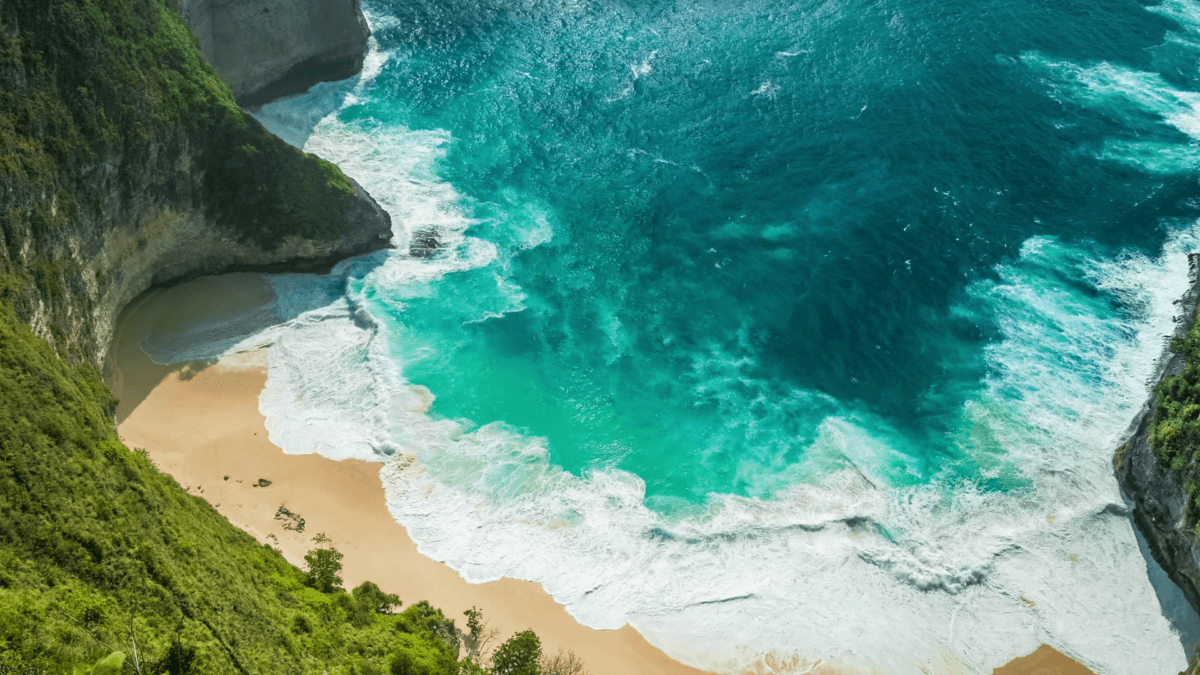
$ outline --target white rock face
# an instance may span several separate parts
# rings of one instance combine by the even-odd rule
[[[198,38],[203,52],[243,105],[255,106],[280,97],[302,92],[318,82],[348,78],[360,71],[370,31],[357,0],[179,0],[181,12]]]

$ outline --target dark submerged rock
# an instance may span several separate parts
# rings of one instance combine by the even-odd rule
[[[409,247],[409,253],[411,256],[426,259],[434,257],[442,248],[442,244],[438,236],[437,230],[433,228],[422,228],[412,232]]]

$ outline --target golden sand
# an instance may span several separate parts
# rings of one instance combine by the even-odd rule
[[[204,318],[239,316],[271,301],[271,293],[256,275],[225,275],[148,293],[132,303],[123,315],[109,357],[106,378],[120,402],[118,432],[129,447],[145,449],[158,468],[176,479],[189,493],[203,497],[236,526],[280,550],[291,563],[301,565],[315,533],[326,533],[343,555],[344,585],[349,589],[369,579],[408,604],[425,599],[462,624],[462,611],[478,606],[503,639],[519,630],[532,629],[541,637],[546,654],[568,648],[581,657],[592,675],[665,674],[698,675],[704,672],[672,660],[630,626],[604,632],[580,624],[537,583],[507,579],[484,584],[469,584],[450,567],[421,555],[403,527],[394,521],[387,509],[379,474],[380,464],[356,460],[335,461],[318,455],[288,455],[269,441],[257,399],[266,382],[266,349],[225,357],[218,362],[169,367],[156,364],[138,346],[149,332],[168,335]],[[1032,654],[995,671],[996,675],[1085,675],[1092,672],[1045,645]],[[835,675],[860,669],[839,669],[836,664],[767,657],[754,672],[777,674],[799,672]],[[277,517],[281,506],[304,520],[304,533],[294,530],[294,519]]]
[[[1092,671],[1067,657],[1049,646],[1043,645],[1033,653],[1025,657],[1019,658],[1002,667],[995,670],[993,675],[1095,675]]]

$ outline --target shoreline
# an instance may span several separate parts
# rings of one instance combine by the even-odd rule
[[[266,380],[264,350],[228,358],[190,375],[183,369],[169,373],[117,428],[122,440],[131,448],[145,448],[158,469],[175,477],[188,493],[205,498],[234,525],[281,551],[290,563],[300,566],[315,534],[324,531],[343,554],[343,585],[348,590],[369,579],[402,599],[405,607],[425,599],[462,625],[464,610],[478,606],[502,638],[530,627],[542,638],[545,653],[573,649],[593,674],[633,672],[691,675],[704,673],[671,660],[628,625],[616,631],[598,631],[579,624],[536,583],[509,579],[471,586],[450,568],[423,556],[387,510],[377,464],[355,459],[336,461],[317,455],[286,455],[269,441],[255,402]],[[281,505],[304,520],[303,531],[297,531],[295,519],[275,519]],[[260,478],[270,484],[259,487]]]
[[[408,605],[425,599],[462,625],[462,611],[476,606],[501,634],[498,643],[517,631],[532,628],[543,641],[544,654],[570,650],[580,657],[591,675],[631,673],[701,675],[705,672],[671,659],[630,626],[604,632],[580,624],[535,582],[506,579],[479,585],[467,583],[454,569],[420,554],[402,526],[389,513],[379,475],[381,464],[352,459],[337,461],[318,455],[289,455],[269,441],[257,398],[266,383],[266,347],[225,357],[217,361],[164,366],[154,363],[138,344],[149,329],[163,332],[186,331],[195,322],[217,327],[260,310],[274,299],[257,274],[213,277],[149,293],[131,303],[118,325],[105,378],[118,399],[118,433],[129,448],[144,448],[159,469],[175,478],[188,493],[206,499],[234,525],[281,551],[291,563],[302,567],[312,536],[324,531],[343,554],[343,584],[347,590],[369,579]],[[1089,675],[1091,671],[1045,646],[994,671],[999,675]],[[847,665],[768,654],[746,673],[810,673],[814,675],[848,675],[867,671]],[[297,521],[279,513],[280,506],[304,520],[303,532],[295,530]]]
[[[580,624],[535,582],[506,579],[479,585],[469,584],[451,568],[424,556],[388,511],[379,472],[382,464],[352,459],[337,461],[318,455],[289,455],[270,442],[257,401],[267,379],[265,348],[225,357],[216,362],[195,362],[168,367],[154,363],[138,344],[149,328],[172,334],[196,318],[224,320],[250,312],[270,301],[269,290],[252,274],[209,278],[148,293],[131,303],[118,326],[105,374],[110,390],[121,400],[117,412],[119,437],[128,447],[144,449],[159,470],[172,476],[190,494],[204,498],[237,527],[279,550],[291,564],[303,567],[303,555],[312,547],[311,538],[323,531],[343,555],[343,586],[348,590],[368,580],[401,597],[404,608],[424,599],[464,626],[463,611],[477,606],[500,636],[494,646],[519,630],[532,629],[542,638],[544,654],[573,650],[592,675],[635,673],[658,675],[705,675],[702,671],[672,660],[629,625],[614,631],[599,631]],[[281,506],[305,521],[301,532],[292,518],[275,519]]]

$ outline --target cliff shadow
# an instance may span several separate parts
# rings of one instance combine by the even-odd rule
[[[267,370],[264,349],[279,338],[277,327],[303,314],[344,300],[347,278],[364,276],[385,262],[390,254],[387,249],[341,261],[327,273],[279,273],[238,272],[196,278],[146,290],[120,312],[105,360],[103,376],[118,403],[116,415],[118,423],[124,421],[162,381],[172,377],[187,381],[220,360],[241,369]],[[371,322],[369,318],[348,309],[346,320]],[[287,290],[276,295],[276,286]]]
[[[274,310],[275,296],[260,274],[237,273],[195,279],[174,286],[153,288],[137,296],[120,312],[105,360],[103,376],[118,403],[116,414],[118,423],[123,422],[161,382],[173,376],[186,381],[217,362],[216,357],[224,350],[280,321]]]
[[[1146,564],[1148,578],[1155,592],[1163,613],[1179,636],[1189,662],[1200,652],[1200,614],[1193,608],[1184,594],[1154,557],[1143,534],[1131,517],[1130,524],[1135,534],[1138,545]]]
[[[305,92],[253,107],[248,107],[247,111],[269,131],[294,147],[302,149],[320,122],[343,107],[351,94],[360,84],[362,77],[360,73],[348,79],[338,81],[318,83]]]

